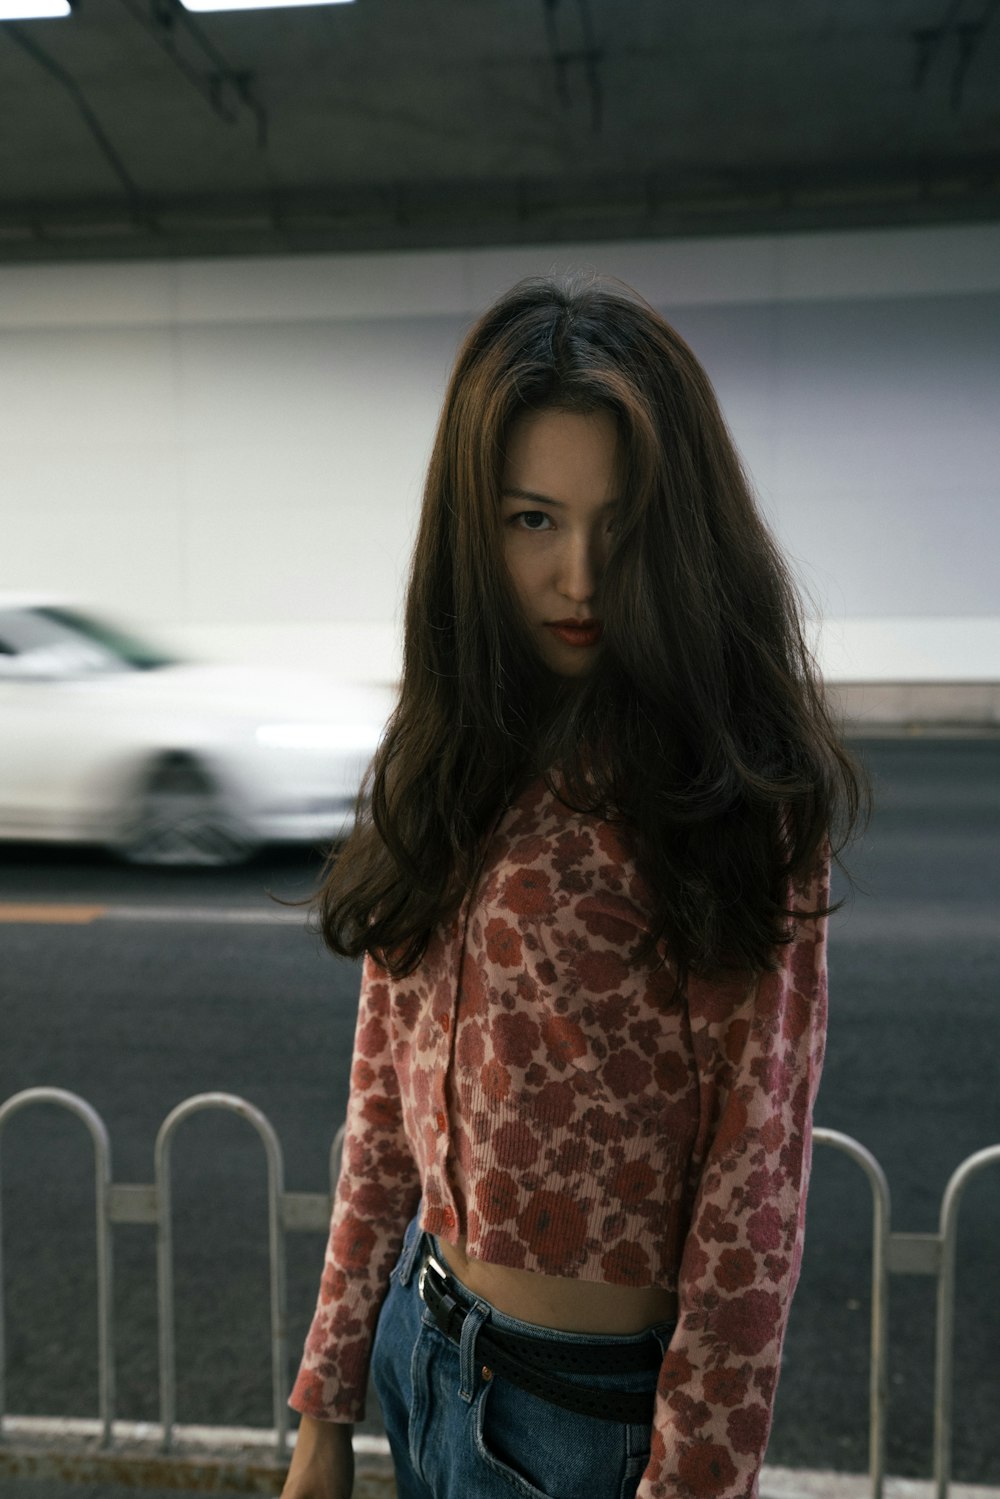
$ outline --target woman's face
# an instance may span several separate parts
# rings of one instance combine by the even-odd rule
[[[591,669],[601,636],[601,578],[610,548],[616,498],[616,423],[609,411],[581,414],[558,410],[524,413],[514,421],[509,432],[502,481],[502,511],[505,558],[514,587],[545,664],[561,675],[582,675]]]

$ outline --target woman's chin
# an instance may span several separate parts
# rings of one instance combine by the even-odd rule
[[[582,647],[566,646],[560,649],[551,645],[543,653],[543,661],[549,671],[558,676],[572,678],[584,676],[590,673],[595,663],[597,652],[595,647]]]

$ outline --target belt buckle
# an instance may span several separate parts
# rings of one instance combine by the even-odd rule
[[[418,1276],[418,1291],[422,1300],[426,1302],[425,1285],[428,1270],[432,1267],[443,1282],[447,1279],[447,1272],[430,1252],[425,1257]]]

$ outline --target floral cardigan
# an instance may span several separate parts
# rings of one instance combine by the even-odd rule
[[[566,807],[539,780],[514,801],[493,831],[478,881],[451,922],[437,930],[418,969],[397,981],[368,957],[363,970],[343,1155],[318,1303],[290,1404],[297,1411],[338,1423],[362,1419],[376,1323],[407,1225],[422,1199],[421,1227],[454,1242],[464,1234],[469,1257],[515,1268],[615,1285],[673,1289],[679,1296],[678,1323],[659,1372],[649,1459],[637,1499],[754,1499],[769,1433],[786,1323],[801,1264],[813,1110],[824,1056],[826,1028],[826,919],[798,920],[793,942],[775,949],[780,968],[755,982],[691,980],[680,994],[669,963],[636,962],[628,955],[648,929],[649,900],[630,854],[615,826]],[[810,879],[789,892],[800,910],[829,902],[829,845]]]

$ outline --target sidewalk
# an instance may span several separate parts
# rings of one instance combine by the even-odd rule
[[[830,1471],[784,1468],[764,1465],[761,1478],[760,1499],[867,1499],[871,1492],[869,1475]],[[374,1453],[359,1451],[356,1437],[357,1470],[354,1499],[395,1499],[396,1489],[391,1473]],[[883,1499],[934,1499],[936,1489],[933,1481],[887,1477],[883,1485]],[[953,1483],[948,1487],[949,1499],[1000,1499],[1000,1487],[993,1487]],[[364,1445],[376,1440],[368,1437]]]
[[[277,1496],[283,1471],[273,1455],[274,1434],[261,1429],[184,1426],[175,1427],[177,1446],[171,1459],[159,1452],[162,1430],[157,1423],[114,1422],[116,1448],[110,1452],[99,1448],[100,1423],[93,1419],[6,1417],[0,1446],[0,1499],[52,1499],[54,1488],[66,1499],[125,1499],[145,1493],[183,1492],[252,1493]],[[867,1499],[872,1491],[868,1474],[763,1466],[759,1499]],[[355,1499],[395,1499],[396,1490],[386,1437],[357,1431],[353,1441],[356,1463]],[[886,1477],[882,1499],[936,1499],[933,1480]],[[1000,1499],[1000,1487],[951,1483],[948,1499]]]
[[[762,1471],[760,1490],[761,1499],[867,1499],[871,1492],[871,1483],[868,1475],[832,1471],[782,1468],[765,1465]],[[890,1477],[883,1482],[883,1499],[932,1499],[937,1490],[932,1480]],[[951,1499],[1000,1499],[1000,1488],[952,1482],[947,1490]]]
[[[867,1499],[872,1492],[868,1474],[853,1474],[830,1471],[781,1468],[764,1466],[760,1486],[760,1499]],[[366,1457],[358,1453],[354,1499],[395,1499],[396,1491],[392,1476],[373,1456]],[[933,1499],[936,1491],[933,1481],[887,1477],[883,1486],[883,1499]],[[949,1499],[1000,1499],[1000,1488],[953,1483],[948,1487]]]
[[[1000,734],[1000,682],[859,682],[830,680],[825,683],[828,705],[842,722],[849,738],[964,737],[994,737]]]

